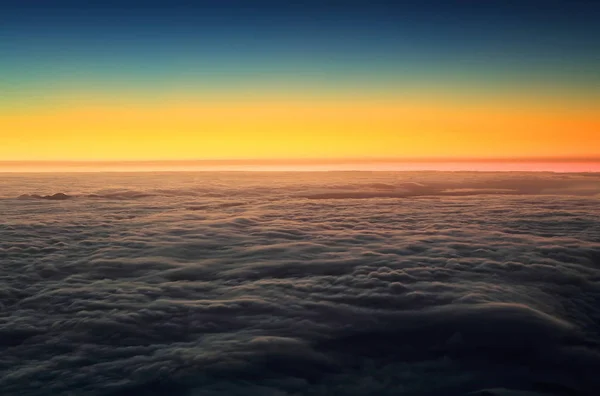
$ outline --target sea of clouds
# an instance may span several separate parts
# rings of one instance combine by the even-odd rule
[[[0,174],[0,395],[52,395],[159,395],[182,396],[236,395],[297,396],[301,395],[596,396],[600,391],[600,174],[433,172],[381,172],[257,173],[227,172],[163,173],[47,174]]]

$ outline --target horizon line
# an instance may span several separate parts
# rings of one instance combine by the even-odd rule
[[[208,166],[215,165],[330,165],[401,163],[405,164],[414,163],[558,163],[600,163],[600,156],[570,157],[547,157],[416,157],[412,158],[402,157],[374,157],[322,158],[263,158],[199,159],[154,159],[128,160],[122,159],[108,160],[0,160],[0,167],[42,166],[46,165],[74,167],[81,166],[147,166],[158,165],[177,166],[204,165]]]

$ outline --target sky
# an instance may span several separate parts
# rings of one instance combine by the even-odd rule
[[[600,5],[593,1],[317,1],[193,1],[31,1],[3,1],[0,9],[0,161],[110,161],[161,160],[377,158],[600,158]]]

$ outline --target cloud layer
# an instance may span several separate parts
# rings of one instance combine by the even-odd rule
[[[600,175],[589,174],[335,173],[265,174],[224,173],[2,176],[0,239],[0,385],[3,395],[306,395],[595,395],[600,386],[597,372],[600,367]],[[74,199],[44,200],[30,195],[51,196],[59,191]],[[30,199],[14,199],[26,193]]]

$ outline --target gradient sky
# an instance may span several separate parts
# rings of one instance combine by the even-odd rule
[[[20,1],[0,4],[0,160],[143,160],[244,158],[431,157],[600,157],[600,4],[595,1],[339,1],[195,1]]]

